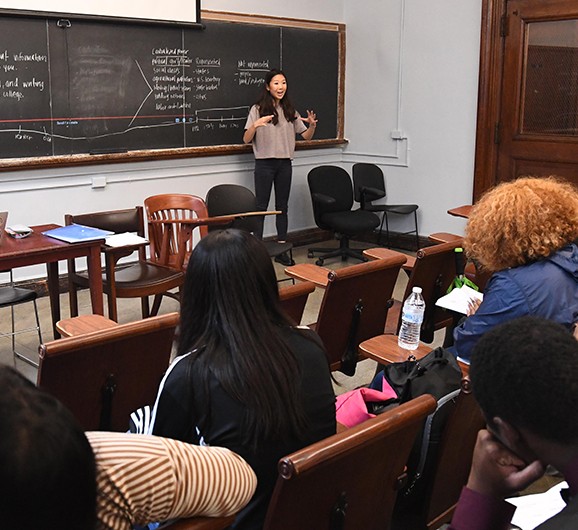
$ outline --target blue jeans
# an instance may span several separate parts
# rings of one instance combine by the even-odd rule
[[[283,212],[276,216],[276,224],[278,240],[286,240],[288,225],[288,203],[290,192],[292,176],[292,167],[290,159],[257,159],[255,163],[255,173],[254,171],[256,203],[257,210],[262,211],[267,211],[273,185],[275,190],[275,209]],[[257,229],[256,236],[262,239],[263,233],[263,220],[261,220]]]

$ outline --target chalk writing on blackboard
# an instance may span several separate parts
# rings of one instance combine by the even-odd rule
[[[64,26],[51,19],[0,16],[0,159],[48,157],[219,146],[242,145],[242,132],[250,107],[254,103],[267,71],[279,66],[287,71],[298,110],[314,109],[320,119],[315,140],[338,138],[338,83],[340,72],[338,32],[207,20],[205,31],[201,32],[186,28],[135,25],[124,22],[109,23],[75,20]],[[322,57],[310,53],[311,48],[322,51]]]

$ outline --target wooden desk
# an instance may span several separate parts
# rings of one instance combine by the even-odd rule
[[[302,281],[309,281],[315,284],[317,287],[326,288],[328,283],[328,275],[332,270],[312,264],[308,263],[299,264],[285,268],[284,273],[292,278]]]
[[[473,205],[463,205],[458,207],[447,210],[447,213],[453,216],[465,218],[469,218],[469,216],[473,207]]]
[[[370,259],[386,259],[390,257],[394,254],[399,254],[399,253],[386,248],[380,247],[375,247],[363,251],[364,256]],[[406,255],[407,260],[406,261],[402,268],[405,272],[410,272],[415,264],[415,256]]]
[[[60,226],[55,224],[32,226],[33,232],[29,237],[22,239],[14,239],[6,234],[0,245],[0,269],[4,270],[46,263],[47,269],[47,282],[50,300],[54,338],[59,338],[60,334],[56,328],[56,324],[60,319],[59,277],[58,262],[64,260],[85,256],[87,257],[90,285],[90,293],[93,313],[103,315],[103,289],[101,267],[100,248],[103,240],[98,240],[72,244],[64,242],[42,235],[43,232]]]
[[[432,347],[421,342],[416,350],[410,351],[400,347],[398,344],[398,336],[390,334],[383,334],[364,341],[359,346],[359,353],[378,362],[378,363],[383,364],[406,361],[410,354],[415,356],[419,360],[432,351]],[[464,375],[469,374],[469,365],[457,360]]]

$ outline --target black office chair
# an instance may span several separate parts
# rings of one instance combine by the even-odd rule
[[[413,213],[415,225],[415,229],[402,234],[411,234],[415,233],[416,243],[416,250],[420,248],[418,230],[417,211],[419,206],[415,204],[372,204],[372,201],[386,197],[386,193],[384,176],[382,171],[377,165],[369,163],[355,163],[352,168],[355,193],[355,200],[360,203],[362,209],[371,212],[382,212],[382,217],[379,231],[378,244],[381,244],[382,229],[385,220],[387,241],[386,246],[390,247],[390,238],[388,218],[388,214],[409,215]]]
[[[254,193],[249,189],[243,186],[234,184],[223,184],[212,187],[208,192],[206,198],[206,203],[209,217],[214,217],[224,215],[248,213],[257,211],[256,200]],[[293,245],[289,242],[263,241],[271,258],[278,258],[284,254],[288,254],[291,264],[294,264],[292,253]],[[240,217],[236,219],[231,223],[230,227],[248,231],[255,234],[259,228],[259,224],[263,222],[263,216],[255,215],[244,217]],[[222,229],[222,226],[209,227],[209,231],[214,230]]]
[[[329,250],[325,248],[308,248],[308,257],[313,257],[315,253],[322,253],[315,264],[322,266],[325,259],[338,256],[344,261],[349,257],[363,261],[367,261],[360,250],[351,249],[348,242],[352,237],[372,231],[380,225],[379,217],[373,213],[362,209],[352,211],[353,203],[353,190],[350,176],[343,168],[335,166],[320,166],[311,170],[308,175],[308,180],[313,206],[315,222],[320,229],[332,231],[340,242],[339,249]]]

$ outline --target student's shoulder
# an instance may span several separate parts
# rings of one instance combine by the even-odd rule
[[[306,326],[295,326],[288,328],[288,339],[289,343],[300,351],[304,349],[308,351],[324,353],[324,346],[318,334],[310,328]]]

